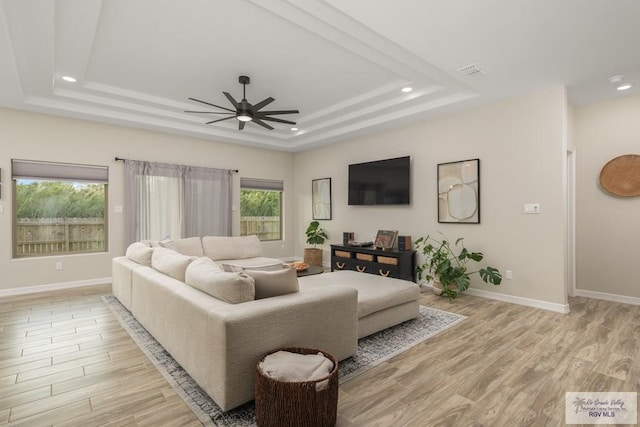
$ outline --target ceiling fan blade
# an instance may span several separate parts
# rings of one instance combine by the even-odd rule
[[[228,120],[236,117],[234,116],[230,116],[228,117],[227,117],[211,121],[204,123],[206,124],[210,124],[226,120]]]
[[[239,104],[228,92],[223,92],[223,93],[231,103],[236,109],[238,108]]]
[[[296,122],[280,119],[276,118],[266,117],[262,115],[258,115],[257,118],[263,120],[276,122],[280,123],[284,123],[294,125],[296,124]],[[254,121],[256,117],[254,115]]]
[[[240,121],[238,121],[239,125],[239,130],[243,130],[245,126],[246,122],[238,120]]]
[[[192,113],[211,114],[225,114],[227,115],[234,114],[236,113],[230,112],[221,112],[203,111],[190,111],[188,110],[183,112],[188,113]]]
[[[275,99],[271,97],[269,97],[258,103],[253,106],[254,111],[257,111],[274,101]]]
[[[193,101],[202,103],[208,105],[218,108],[235,113],[235,110],[230,109],[225,107],[220,106],[204,101],[193,98],[188,98],[188,99]]]
[[[258,118],[254,117],[252,121],[253,122],[257,124],[270,130],[273,130],[274,128],[261,120]]]
[[[297,110],[281,110],[277,111],[261,111],[260,114],[267,115],[289,114],[297,114],[300,112]]]

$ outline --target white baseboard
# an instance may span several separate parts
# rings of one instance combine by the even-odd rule
[[[543,309],[559,313],[566,314],[570,312],[569,304],[560,304],[534,299],[504,294],[471,288],[470,288],[465,292],[471,295],[511,303],[537,308]]]
[[[79,287],[101,285],[111,283],[113,278],[108,277],[106,278],[101,278],[70,282],[65,282],[50,284],[31,286],[19,288],[4,289],[0,289],[0,297],[12,296],[59,290]]]
[[[584,290],[580,289],[575,289],[574,296],[583,297],[602,300],[619,303],[635,305],[640,305],[640,298],[615,294],[611,294],[597,291]]]

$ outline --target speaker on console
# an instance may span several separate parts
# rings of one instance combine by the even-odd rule
[[[401,251],[407,251],[412,249],[411,236],[398,236],[398,250]]]

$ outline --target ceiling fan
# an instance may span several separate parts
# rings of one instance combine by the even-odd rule
[[[250,83],[250,78],[246,76],[239,76],[239,83],[243,85],[243,98],[239,103],[227,92],[222,92],[233,106],[235,110],[193,98],[187,99],[215,107],[226,111],[223,112],[205,111],[184,111],[187,113],[229,115],[226,117],[204,123],[210,124],[235,118],[239,121],[239,130],[243,130],[246,122],[253,122],[261,126],[270,130],[275,129],[264,121],[269,121],[293,125],[297,124],[295,122],[272,117],[272,115],[289,114],[298,114],[299,110],[287,110],[259,111],[263,108],[275,100],[271,97],[267,98],[257,104],[253,105],[246,100],[246,85]]]

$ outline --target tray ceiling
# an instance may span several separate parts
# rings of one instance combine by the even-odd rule
[[[289,151],[298,151],[547,87],[565,85],[572,103],[581,104],[622,96],[613,89],[607,78],[620,74],[640,86],[640,44],[640,4],[633,0],[501,1],[398,0],[391,3],[380,0],[271,0],[267,1],[221,0],[56,0],[4,0],[0,2],[0,106],[118,124],[221,141]],[[252,104],[270,96],[275,98],[269,110],[299,109],[301,114],[283,117],[298,122],[296,132],[288,125],[275,123],[272,132],[250,123],[240,132],[235,119],[206,126],[209,117],[185,114],[184,110],[203,109],[186,98],[192,97],[228,107],[223,90],[240,99],[243,91],[237,76],[248,75],[247,98]],[[482,71],[469,76],[457,70],[473,63]],[[61,80],[64,75],[76,77],[75,84]],[[400,92],[407,85],[414,89],[409,93]],[[626,93],[638,93],[636,85]]]

